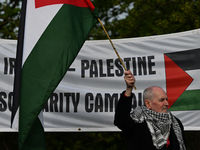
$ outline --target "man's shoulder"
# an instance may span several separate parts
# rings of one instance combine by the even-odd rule
[[[180,119],[173,115],[176,120],[182,124],[182,121],[181,123]]]

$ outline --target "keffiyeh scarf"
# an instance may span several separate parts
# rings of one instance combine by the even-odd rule
[[[171,124],[174,131],[179,143],[180,150],[186,150],[185,146],[183,142],[182,133],[181,129],[177,121],[173,115],[168,111],[167,113],[158,113],[148,109],[146,106],[140,106],[136,108],[136,109],[132,111],[130,115],[133,120],[138,123],[142,123],[142,122],[146,121],[151,134],[153,143],[154,145],[157,149],[161,149],[166,143],[170,133],[170,130]]]

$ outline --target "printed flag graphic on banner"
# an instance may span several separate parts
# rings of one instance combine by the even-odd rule
[[[22,56],[22,66],[23,67],[16,68],[16,75],[21,73],[21,88],[20,92],[19,125],[19,146],[20,150],[25,149],[45,149],[44,138],[44,128],[38,116],[44,107],[48,99],[59,83],[74,60],[88,36],[88,35],[93,27],[97,22],[98,13],[90,0],[48,0],[50,1],[42,0],[23,0],[22,20],[25,22],[21,22],[20,27],[24,27],[24,29],[20,29],[20,33],[18,41],[18,47],[17,51],[23,50],[23,55],[18,52],[17,56]],[[16,113],[18,112],[18,108],[14,106],[11,121],[15,121]],[[15,80],[14,94],[16,97],[13,99],[16,100],[17,84]],[[20,61],[18,57],[16,61]],[[21,62],[17,62],[19,66]]]
[[[199,78],[196,72],[196,70],[200,69],[200,58],[199,60],[200,53],[200,49],[193,49],[191,50],[182,51],[178,52],[166,53],[165,56],[165,63],[166,77],[166,81],[167,93],[170,100],[169,103],[170,110],[174,111],[193,110],[198,110],[200,109],[200,105],[199,101],[196,100],[198,99],[200,95],[200,91],[198,87],[192,82],[196,82],[196,80],[194,80]]]

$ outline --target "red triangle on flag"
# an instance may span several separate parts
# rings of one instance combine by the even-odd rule
[[[192,78],[183,70],[175,63],[168,57],[165,55],[164,54],[165,62],[166,80],[166,86],[168,99],[169,105],[169,109],[173,104],[181,95],[191,83],[193,80],[193,78]]]
[[[59,4],[67,4],[77,6],[79,7],[91,7],[92,3],[91,4],[90,0],[35,0],[35,8],[43,7],[45,6]],[[88,6],[88,2],[90,5]],[[93,5],[92,7],[94,7]]]

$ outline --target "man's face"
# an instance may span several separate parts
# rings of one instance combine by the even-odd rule
[[[153,91],[154,91],[154,95],[153,95],[152,99],[149,104],[150,107],[148,108],[151,109],[153,111],[160,113],[167,113],[167,109],[169,104],[168,102],[168,98],[164,90],[160,88],[156,87],[155,87]]]

